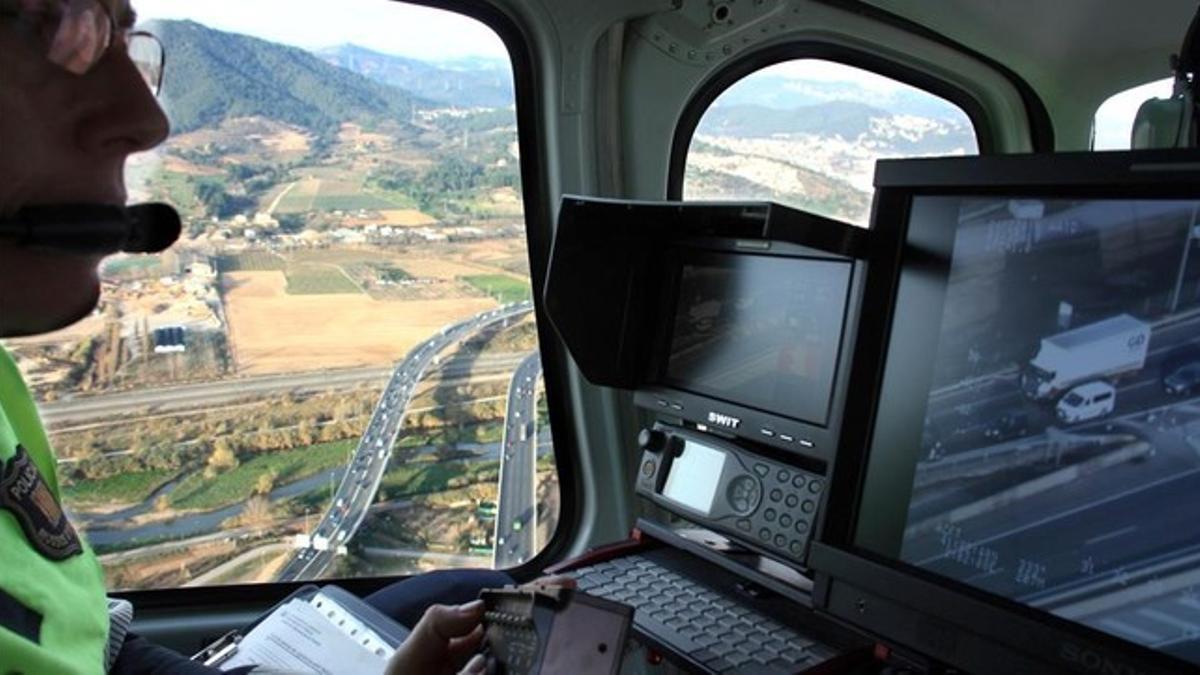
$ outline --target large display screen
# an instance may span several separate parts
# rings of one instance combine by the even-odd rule
[[[701,254],[690,258],[680,269],[677,305],[666,368],[666,381],[681,389],[822,426],[826,424],[838,358],[851,269],[849,262],[764,255]]]
[[[908,241],[856,538],[858,545],[941,575],[1200,665],[1200,204],[1200,200],[1065,199],[917,196],[912,201]]]
[[[727,457],[724,452],[687,440],[680,455],[673,460],[662,494],[666,498],[706,515],[710,514],[716,495],[718,485]]]

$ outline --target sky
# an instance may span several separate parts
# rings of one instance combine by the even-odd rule
[[[451,12],[384,0],[131,0],[141,20],[156,19],[191,19],[215,29],[251,35],[281,43],[309,49],[352,43],[381,52],[430,60],[440,60],[476,56],[508,58],[507,52],[498,36],[481,22]]]
[[[1129,149],[1133,123],[1138,109],[1143,102],[1151,98],[1166,98],[1171,95],[1173,84],[1171,77],[1127,90],[1112,97],[1100,106],[1095,117],[1095,138],[1094,147],[1098,150],[1112,150]]]

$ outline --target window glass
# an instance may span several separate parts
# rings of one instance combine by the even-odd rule
[[[1161,80],[1134,87],[1114,95],[1107,99],[1096,111],[1093,124],[1094,135],[1093,142],[1093,150],[1127,150],[1131,148],[1131,134],[1137,112],[1142,103],[1151,98],[1170,98],[1174,81],[1171,77]]]
[[[185,222],[182,241],[162,255],[112,257],[103,263],[103,299],[91,317],[53,335],[7,341],[41,405],[56,450],[66,505],[101,557],[111,589],[128,589],[407,573],[433,568],[515,566],[536,554],[556,529],[559,499],[531,301],[511,63],[494,31],[462,15],[382,0],[303,1],[281,0],[140,0],[140,21],[163,40],[167,64],[162,100],[174,128],[166,144],[128,162],[130,201],[162,200],[177,205]]]
[[[868,223],[875,159],[902,157],[971,154],[979,152],[971,122],[961,108],[922,90],[864,70],[822,60],[806,59],[780,63],[753,72],[722,92],[703,115],[692,140],[686,162],[684,197],[690,199],[770,200],[862,226]]]

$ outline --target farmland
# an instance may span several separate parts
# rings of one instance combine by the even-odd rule
[[[527,281],[506,275],[472,275],[463,278],[467,283],[490,296],[495,298],[498,302],[505,304],[527,300],[531,295],[531,288]]]
[[[414,345],[446,325],[496,306],[497,302],[486,298],[461,298],[438,300],[380,301],[363,294],[292,295],[287,292],[285,275],[277,271],[237,272],[223,275],[231,338],[238,372],[245,374],[277,373],[330,368],[386,364],[402,356]]]
[[[307,295],[361,293],[362,289],[353,282],[341,268],[334,265],[308,264],[298,264],[288,267],[286,274],[286,293],[293,295]]]

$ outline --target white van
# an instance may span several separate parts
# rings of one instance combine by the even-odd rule
[[[1115,406],[1115,390],[1113,386],[1104,381],[1093,381],[1075,387],[1067,392],[1057,404],[1056,411],[1058,418],[1065,423],[1075,423],[1095,419],[1106,415],[1112,412]]]

